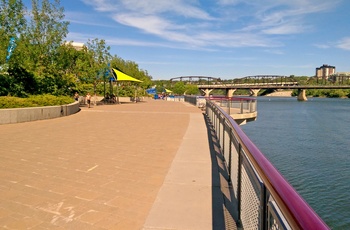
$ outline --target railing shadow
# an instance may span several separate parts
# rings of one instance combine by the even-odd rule
[[[229,183],[229,175],[228,170],[226,166],[224,157],[220,150],[220,146],[215,132],[212,127],[210,120],[207,115],[203,114],[207,130],[210,151],[212,166],[212,224],[213,222],[212,230],[232,229],[237,229],[237,225],[238,215],[237,206],[238,208],[236,197],[232,188]]]

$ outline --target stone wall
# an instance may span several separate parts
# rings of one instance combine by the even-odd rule
[[[4,109],[0,109],[0,124],[7,124],[25,122],[39,120],[49,119],[61,117],[70,115],[76,113],[80,110],[78,101],[67,105],[56,106],[34,107],[24,108]]]

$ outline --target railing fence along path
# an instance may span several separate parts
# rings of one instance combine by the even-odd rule
[[[211,101],[215,101],[220,107],[224,109],[225,112],[229,115],[233,114],[237,112],[241,114],[246,113],[252,113],[257,111],[257,101],[255,98],[239,97],[209,97],[211,98],[207,98]]]
[[[220,144],[220,147],[225,159],[226,166],[230,175],[230,181],[234,195],[238,202],[238,217],[237,224],[244,229],[316,229],[330,229],[323,221],[284,178],[279,172],[267,159],[264,155],[245,134],[239,126],[230,115],[225,112],[220,106],[208,99],[205,102],[206,113],[215,131]],[[184,100],[198,106],[197,97],[186,96]]]

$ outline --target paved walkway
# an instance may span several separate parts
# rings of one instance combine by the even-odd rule
[[[221,171],[214,164],[216,158],[211,146],[211,139],[201,110],[189,104],[181,102],[157,101],[151,100],[147,102],[115,105],[96,106],[89,109],[84,107],[76,115],[54,119],[0,126],[0,228],[5,229],[142,229],[150,230],[157,229],[216,229],[233,228],[225,211],[223,197],[226,186],[220,175],[216,176],[215,171]]]

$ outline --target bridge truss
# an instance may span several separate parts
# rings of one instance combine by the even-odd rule
[[[296,81],[292,76],[274,75],[256,75],[254,76],[248,76],[238,79],[234,79],[235,83],[239,83],[238,82],[242,84],[247,83],[281,83],[292,82],[296,82]]]
[[[217,78],[208,76],[184,76],[172,78],[171,77],[170,82],[182,81],[188,83],[188,84],[207,85],[223,85],[238,84],[271,83],[277,83],[296,82],[296,80],[292,77],[285,76],[279,75],[257,75],[253,76],[248,76],[241,78],[237,78],[229,80],[222,80],[221,78]]]
[[[172,78],[171,77],[170,82],[174,82],[181,81],[186,82],[190,84],[195,84],[199,85],[206,84],[210,85],[213,84],[222,84],[222,82],[220,78],[211,77],[207,76],[180,76],[182,77],[178,77]]]

